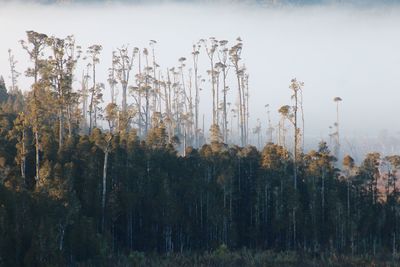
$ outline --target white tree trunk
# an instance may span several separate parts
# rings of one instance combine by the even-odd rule
[[[107,172],[107,166],[108,160],[109,150],[110,149],[106,148],[104,154],[105,152],[104,159],[103,172],[102,191],[102,229],[104,232],[105,220],[105,214],[106,196],[106,192]]]

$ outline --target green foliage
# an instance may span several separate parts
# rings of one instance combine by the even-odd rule
[[[296,252],[288,252],[294,245],[291,238],[292,228],[290,221],[293,204],[299,207],[297,227],[297,234],[306,242],[294,250],[301,251],[312,251],[321,255],[331,250],[346,254],[352,244],[355,254],[371,251],[386,253],[393,249],[393,234],[381,235],[383,228],[390,233],[398,230],[398,215],[393,208],[399,203],[390,196],[396,191],[388,192],[391,202],[371,201],[378,192],[370,184],[377,176],[377,155],[368,156],[357,172],[350,190],[350,214],[347,210],[347,182],[337,175],[334,160],[325,144],[321,144],[318,150],[305,154],[299,162],[299,181],[298,203],[294,203],[292,176],[292,159],[285,148],[269,143],[261,153],[253,147],[229,147],[219,143],[204,145],[200,152],[192,148],[188,149],[186,157],[181,157],[166,144],[161,130],[149,131],[148,143],[139,143],[135,133],[120,136],[116,134],[109,142],[110,152],[105,213],[105,230],[101,230],[102,213],[101,206],[104,151],[99,147],[106,136],[96,127],[90,136],[82,136],[70,139],[61,149],[57,149],[55,133],[49,130],[42,137],[43,147],[40,178],[31,188],[18,181],[20,172],[15,160],[17,148],[7,132],[13,132],[13,122],[19,125],[19,121],[11,119],[4,120],[0,141],[10,148],[4,151],[0,171],[7,177],[1,186],[0,211],[0,231],[4,237],[1,242],[3,264],[17,265],[17,257],[27,265],[62,265],[66,264],[97,265],[109,261],[110,257],[118,257],[122,266],[149,266],[149,258],[144,252],[158,251],[166,253],[213,250],[194,261],[211,266],[233,266],[250,265],[293,266],[302,261]],[[190,258],[169,256],[156,262],[162,264],[191,262]],[[245,247],[256,249],[276,249],[283,252],[260,254],[244,249],[239,253],[234,251]],[[335,259],[320,259],[329,266],[335,266]],[[394,172],[398,167],[395,159],[391,159]],[[380,218],[376,223],[372,215]],[[380,244],[374,243],[379,238]]]
[[[214,255],[218,257],[224,257],[229,254],[229,250],[227,246],[225,245],[227,244],[222,244],[215,250]]]
[[[0,266],[343,266],[371,266],[375,263],[390,266],[388,259],[398,260],[400,245],[400,198],[396,184],[400,161],[399,156],[382,157],[377,153],[368,154],[359,167],[350,156],[345,158],[343,172],[335,167],[336,160],[325,143],[305,154],[291,155],[285,147],[269,143],[260,152],[253,146],[242,147],[224,144],[218,124],[213,125],[211,142],[198,149],[186,145],[189,138],[185,129],[171,129],[171,118],[164,124],[162,112],[153,112],[151,127],[146,130],[147,136],[137,136],[137,130],[121,124],[116,104],[107,105],[106,115],[110,131],[98,128],[95,123],[100,111],[101,89],[93,76],[92,98],[90,111],[91,121],[88,135],[78,129],[80,115],[73,117],[72,109],[79,109],[71,89],[74,60],[64,58],[63,41],[28,31],[28,43],[22,43],[34,66],[26,72],[36,80],[24,98],[16,91],[0,111]],[[55,58],[68,65],[65,70],[43,55],[42,49],[53,48]],[[101,46],[95,45],[88,48],[93,70],[99,59]],[[238,62],[240,58],[241,41],[229,53]],[[182,137],[186,154],[182,157],[175,148],[180,144],[175,135]],[[290,107],[283,106],[280,113],[290,117]],[[5,99],[4,88],[0,79],[0,102]],[[240,141],[246,144],[244,132]],[[296,187],[293,183],[294,175],[297,180]]]
[[[335,159],[323,142],[317,150],[304,154],[298,163],[299,173],[299,188],[295,199],[292,180],[293,158],[283,147],[270,143],[260,152],[254,147],[230,147],[218,142],[203,146],[199,151],[189,146],[185,157],[180,157],[168,142],[163,124],[150,130],[147,142],[140,142],[134,130],[127,134],[110,134],[94,128],[90,136],[73,136],[59,149],[56,140],[57,132],[49,128],[42,132],[40,179],[33,181],[33,187],[20,179],[19,157],[21,138],[9,138],[25,128],[27,135],[27,151],[33,152],[30,126],[22,124],[15,114],[2,114],[0,137],[1,148],[0,173],[2,179],[0,205],[1,258],[3,265],[55,265],[76,264],[86,266],[107,264],[112,257],[123,266],[156,266],[146,253],[157,251],[173,255],[177,252],[214,251],[195,258],[180,256],[159,258],[157,262],[160,266],[180,263],[188,265],[193,262],[210,266],[241,266],[245,264],[252,266],[294,266],[303,260],[298,254],[288,250],[310,252],[321,256],[333,251],[343,255],[352,250],[354,254],[371,253],[387,253],[397,247],[399,226],[397,190],[380,191],[375,187],[379,174],[379,154],[368,155],[363,164],[358,168],[350,158],[341,177],[334,165]],[[109,151],[106,186],[105,226],[102,232],[102,188],[104,148],[106,138]],[[291,237],[293,231],[291,217],[294,204],[298,207],[297,236],[305,243],[294,245]],[[396,157],[388,157],[392,174],[399,168]],[[340,266],[328,255],[329,260],[320,258],[328,266]],[[253,252],[254,249],[275,249],[282,252]],[[33,159],[28,152],[27,166],[33,166]],[[27,180],[33,172],[27,167]],[[391,175],[390,189],[394,179]]]
[[[1,104],[7,101],[8,97],[7,89],[3,78],[4,77],[0,76],[0,104]]]
[[[143,265],[145,261],[145,254],[142,252],[134,251],[129,253],[128,258],[129,264],[134,267],[138,267],[143,266]]]

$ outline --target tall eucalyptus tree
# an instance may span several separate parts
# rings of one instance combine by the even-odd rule
[[[128,46],[123,46],[117,49],[118,51],[114,59],[116,66],[117,79],[121,85],[122,89],[121,113],[119,117],[118,124],[120,125],[120,129],[127,133],[130,122],[130,115],[128,110],[127,95],[128,87],[130,80],[130,75],[133,67],[134,59],[138,50],[135,49],[129,50]]]
[[[194,77],[195,97],[195,102],[194,100],[195,106],[195,115],[194,113],[195,118],[194,122],[195,140],[195,146],[199,148],[199,110],[200,98],[199,77],[200,79],[198,72],[198,63],[201,45],[200,41],[199,43],[193,45],[192,56],[193,63]]]
[[[25,74],[29,77],[33,77],[34,81],[32,87],[33,95],[32,108],[29,113],[32,120],[29,120],[32,124],[34,134],[35,144],[35,166],[36,174],[35,178],[37,182],[40,178],[40,157],[39,153],[40,149],[40,133],[39,133],[41,125],[40,126],[39,109],[40,109],[39,94],[40,87],[38,79],[39,77],[40,65],[42,61],[43,51],[47,45],[48,39],[47,35],[40,33],[32,31],[27,31],[27,41],[21,40],[20,42],[23,48],[28,54],[32,63],[33,63],[33,68],[28,68]]]
[[[208,41],[203,39],[202,42],[205,48],[206,52],[207,55],[210,61],[210,68],[208,72],[210,76],[211,85],[212,93],[212,124],[217,124],[217,116],[216,89],[216,79],[215,75],[216,73],[214,68],[215,68],[214,62],[215,60],[215,54],[217,50],[218,46],[218,42],[214,37],[210,37],[208,43]]]
[[[228,141],[228,134],[227,101],[227,93],[229,89],[227,85],[227,77],[229,69],[228,56],[229,50],[227,47],[228,41],[226,40],[222,40],[220,41],[219,42],[219,48],[218,52],[219,62],[217,63],[219,67],[222,74],[222,89],[223,95],[222,110],[223,114],[222,119],[222,133],[224,141],[226,144]]]
[[[93,127],[97,127],[96,126],[97,113],[98,105],[102,96],[101,89],[101,85],[97,83],[96,78],[96,65],[100,62],[100,58],[99,56],[102,50],[102,46],[97,44],[90,46],[87,50],[87,54],[90,59],[90,66],[92,69],[92,86],[89,91],[90,92],[89,113],[89,135],[91,132]]]
[[[102,183],[101,204],[102,217],[101,218],[101,228],[102,232],[104,231],[105,227],[105,221],[106,213],[105,215],[106,207],[107,185],[107,177],[108,163],[109,155],[112,149],[111,142],[113,135],[110,133],[96,137],[96,146],[100,148],[104,153],[103,170]]]
[[[238,91],[238,116],[240,132],[239,136],[241,145],[244,146],[245,144],[245,117],[246,115],[244,109],[244,98],[242,78],[243,78],[244,72],[243,68],[240,66],[241,54],[243,45],[241,39],[237,37],[237,44],[230,48],[229,52],[230,60],[233,65],[235,71],[237,83]]]

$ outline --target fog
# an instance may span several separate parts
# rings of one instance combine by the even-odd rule
[[[151,39],[157,40],[156,53],[161,68],[177,66],[179,58],[183,56],[190,59],[192,45],[202,38],[214,37],[229,40],[231,45],[239,35],[244,44],[242,57],[250,75],[250,113],[252,126],[259,117],[265,128],[266,120],[265,104],[270,104],[272,120],[277,123],[279,117],[277,111],[280,106],[290,103],[290,91],[288,87],[291,79],[295,77],[304,82],[305,133],[307,140],[328,140],[329,126],[335,122],[335,105],[332,98],[339,95],[343,100],[341,107],[341,135],[349,140],[354,137],[375,138],[385,131],[386,135],[399,137],[400,125],[398,117],[400,113],[400,9],[397,5],[365,7],[341,5],[294,6],[278,6],[272,7],[241,4],[184,4],[163,2],[162,4],[131,4],[63,5],[3,4],[0,8],[0,27],[2,36],[0,44],[0,72],[9,84],[8,49],[12,49],[18,61],[18,71],[23,72],[28,65],[27,57],[17,40],[24,39],[26,30],[33,30],[62,37],[72,34],[76,37],[77,43],[85,48],[92,44],[103,44],[103,50],[99,73],[100,81],[106,83],[108,69],[110,65],[112,50],[125,44],[145,48]],[[211,117],[208,106],[211,101],[210,84],[205,82],[201,96],[202,112]],[[203,51],[200,73],[206,78],[206,56]],[[229,93],[233,103],[236,99],[237,89],[232,82]],[[21,76],[19,83],[21,88],[28,88],[31,81]]]

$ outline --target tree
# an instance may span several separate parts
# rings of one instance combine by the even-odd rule
[[[300,144],[299,142],[301,134],[301,130],[298,126],[298,120],[299,98],[299,94],[301,91],[304,84],[303,82],[298,82],[297,79],[292,79],[289,87],[293,92],[292,96],[291,96],[294,101],[294,106],[289,106],[287,105],[283,106],[279,109],[279,113],[285,118],[289,120],[292,124],[294,128],[294,146],[293,150],[294,160],[294,185],[295,191],[297,188],[297,162],[299,158],[298,156],[300,151]]]
[[[77,95],[72,91],[73,73],[76,64],[75,51],[75,41],[73,36],[69,36],[64,39],[53,37],[49,38],[48,42],[51,49],[52,53],[46,63],[49,65],[46,75],[49,80],[49,84],[55,93],[57,100],[58,111],[59,137],[59,149],[61,149],[64,140],[64,118],[67,117],[68,133],[68,137],[72,137],[72,110],[77,101]]]
[[[145,57],[146,64],[144,69],[144,73],[143,74],[139,73],[141,77],[141,78],[144,82],[143,91],[144,89],[145,101],[145,111],[144,109],[145,117],[145,128],[144,135],[146,136],[148,132],[150,125],[150,117],[151,113],[150,106],[151,89],[150,83],[152,76],[151,78],[150,72],[152,71],[152,67],[150,67],[148,58],[149,54],[148,50],[149,49],[145,48],[143,50],[143,54]]]
[[[129,126],[129,120],[127,98],[127,91],[130,78],[131,71],[133,67],[134,57],[139,52],[135,49],[132,50],[131,56],[129,51],[128,46],[124,46],[118,49],[118,54],[116,54],[113,60],[116,64],[117,79],[121,85],[122,89],[122,93],[121,114],[120,119],[125,127]],[[125,128],[124,130],[126,131],[129,129]]]
[[[28,31],[28,41],[22,42],[33,66],[25,73],[34,79],[33,86],[22,95],[15,79],[7,91],[4,79],[0,81],[0,124],[0,265],[12,266],[31,265],[37,266],[134,265],[151,252],[169,253],[198,251],[198,265],[230,265],[238,253],[234,251],[247,248],[244,263],[259,265],[259,259],[276,255],[274,251],[259,254],[258,250],[281,251],[291,262],[291,257],[312,257],[315,264],[337,263],[346,264],[346,259],[364,262],[364,255],[375,255],[375,259],[389,259],[383,264],[397,260],[400,237],[399,181],[400,155],[382,156],[378,153],[368,153],[359,167],[350,155],[344,157],[341,168],[325,142],[321,142],[317,148],[304,153],[301,141],[304,136],[303,83],[293,79],[290,85],[292,104],[281,106],[278,144],[272,143],[272,126],[269,109],[266,104],[267,145],[259,152],[263,137],[262,120],[256,119],[252,138],[250,131],[249,75],[241,59],[242,42],[238,38],[236,45],[227,50],[227,41],[219,41],[213,56],[213,72],[209,71],[215,101],[212,112],[215,122],[210,122],[210,144],[206,143],[198,150],[194,147],[205,142],[206,114],[203,114],[203,127],[198,125],[200,91],[204,81],[199,74],[200,42],[192,48],[193,66],[190,70],[186,57],[180,57],[176,67],[162,69],[156,62],[154,49],[155,41],[151,41],[149,50],[137,48],[115,52],[108,81],[112,97],[108,104],[101,106],[103,86],[98,80],[101,45],[88,48],[89,63],[83,68],[79,97],[72,87],[80,52],[72,37],[60,39]],[[285,133],[287,125],[294,128],[292,153],[285,146]],[[236,104],[227,102],[228,85],[233,81],[237,86]],[[123,84],[130,94],[118,105],[117,84]],[[185,256],[167,257],[173,266],[189,259]],[[90,135],[86,134],[86,114],[89,110],[91,120]],[[10,52],[9,58],[12,77],[16,62]],[[148,265],[160,265],[159,259],[145,259]],[[133,60],[135,55],[139,66],[129,65],[125,59]],[[135,76],[135,81],[127,79],[128,71]],[[339,118],[332,132],[339,132]],[[255,138],[259,148],[248,145]],[[226,112],[231,112],[229,130]],[[122,108],[125,104],[126,117],[122,119]],[[228,78],[230,67],[236,72]],[[343,255],[350,251],[355,258]],[[337,114],[340,101],[336,98]],[[77,131],[79,123],[83,131]]]
[[[81,88],[79,92],[79,96],[82,107],[81,109],[82,113],[81,119],[80,122],[80,128],[84,133],[89,132],[88,125],[87,117],[88,113],[88,107],[89,87],[89,80],[90,78],[89,73],[89,69],[91,65],[89,62],[86,66],[86,70],[83,70],[82,75],[81,82],[80,80],[81,86]]]
[[[373,205],[376,204],[379,198],[378,183],[378,179],[380,175],[379,169],[381,157],[379,153],[373,152],[375,153],[368,153],[360,167],[360,177],[362,183],[365,187],[366,192],[371,198],[371,202]]]
[[[292,79],[289,87],[293,92],[292,96],[291,96],[294,101],[294,106],[283,106],[279,109],[279,113],[281,113],[283,117],[289,120],[292,124],[294,128],[294,137],[293,160],[293,177],[294,187],[295,193],[297,193],[298,175],[298,165],[300,148],[299,145],[300,145],[299,141],[301,134],[300,128],[298,126],[298,120],[299,98],[299,94],[301,91],[304,84],[303,82],[298,82],[297,79]],[[297,246],[296,242],[296,212],[297,208],[296,205],[293,209],[293,242],[294,246]]]
[[[259,119],[257,119],[257,125],[253,128],[253,132],[257,137],[257,147],[261,147],[261,141],[262,137],[261,136],[262,132],[261,123]]]
[[[30,59],[33,63],[33,68],[28,68],[26,72],[26,76],[34,78],[34,82],[32,86],[33,92],[33,99],[30,114],[32,121],[31,121],[33,128],[35,139],[35,149],[36,175],[35,179],[38,181],[40,178],[39,172],[40,170],[40,158],[39,154],[40,146],[40,139],[39,130],[40,126],[39,117],[39,95],[40,85],[38,81],[40,65],[42,61],[41,60],[42,53],[45,48],[48,41],[47,35],[40,33],[32,31],[27,31],[27,42],[22,39],[20,42],[23,48],[29,55]]]
[[[219,143],[223,142],[223,137],[219,128],[218,124],[212,124],[210,130],[211,135],[210,139],[211,143]]]
[[[229,49],[225,46],[229,43],[228,42],[227,40],[223,40],[219,41],[219,43],[220,48],[218,52],[219,61],[216,65],[221,69],[223,86],[222,90],[223,92],[223,98],[222,109],[223,113],[222,128],[222,133],[224,141],[226,144],[228,141],[228,128],[227,107],[227,93],[229,89],[227,85],[227,77],[229,69],[228,58]]]
[[[96,144],[104,153],[103,169],[102,184],[101,204],[102,214],[101,225],[102,233],[105,229],[105,210],[106,206],[107,184],[107,176],[108,164],[109,152],[110,154],[112,148],[111,145],[111,141],[113,137],[113,136],[110,132],[109,134],[105,134],[105,135],[96,140]]]
[[[90,135],[93,127],[96,127],[96,121],[97,117],[98,105],[101,100],[102,96],[101,89],[102,91],[102,85],[97,83],[96,82],[96,66],[100,61],[99,56],[102,49],[102,45],[92,45],[87,49],[87,53],[91,60],[90,65],[92,69],[92,86],[90,89],[90,93],[89,116],[89,135]]]
[[[22,177],[25,183],[26,183],[26,159],[28,152],[27,144],[28,140],[27,136],[28,126],[27,128],[28,123],[27,119],[24,113],[22,111],[18,116],[14,122],[14,128],[11,135],[16,136],[17,142],[17,147],[18,153],[16,159],[16,160],[20,166],[21,177]]]
[[[20,73],[16,70],[16,66],[17,62],[15,59],[11,49],[9,49],[8,52],[9,56],[8,59],[9,59],[11,84],[11,92],[15,92],[18,91],[18,83],[17,85],[18,78],[20,75]]]
[[[116,66],[118,62],[118,56],[115,50],[112,53],[112,65],[110,69],[109,67],[109,73],[108,78],[107,80],[110,87],[111,104],[112,103],[116,104],[116,99],[118,94],[116,91],[116,85],[118,84],[116,71]]]
[[[195,146],[198,147],[199,145],[199,109],[200,99],[199,90],[200,92],[199,84],[198,65],[198,60],[200,52],[201,45],[200,42],[198,44],[194,44],[193,47],[192,55],[193,61],[194,77],[195,93],[195,124],[194,128],[195,132]],[[169,74],[167,70],[167,74],[169,78]]]
[[[396,155],[386,156],[385,159],[389,164],[388,177],[388,192],[387,201],[389,208],[389,213],[393,215],[390,216],[392,219],[390,226],[393,228],[392,233],[392,253],[395,258],[397,255],[397,249],[400,229],[399,224],[399,207],[398,203],[399,199],[399,193],[397,187],[397,181],[398,171],[400,168],[400,156]]]
[[[215,53],[217,50],[218,45],[218,41],[213,37],[209,37],[209,45],[206,40],[202,39],[202,42],[205,48],[206,52],[207,55],[210,61],[210,67],[209,74],[211,78],[212,99],[213,103],[212,108],[212,124],[218,124],[217,119],[217,113],[216,92],[216,87],[215,89],[216,83],[216,77],[215,75],[216,73],[214,69],[214,59]]]
[[[347,213],[346,211],[347,223],[347,232],[350,237],[351,246],[352,254],[354,254],[354,229],[352,217],[352,212],[351,214],[352,209],[351,205],[353,181],[357,173],[357,167],[355,166],[355,162],[353,158],[349,155],[347,155],[343,158],[343,162],[342,164],[343,168],[344,176],[346,180],[347,189],[346,192],[346,205]]]
[[[336,138],[335,139],[334,154],[337,158],[339,157],[340,149],[340,144],[339,127],[339,103],[343,100],[339,97],[336,97],[333,99],[336,104],[336,120],[335,125],[336,131],[334,134]]]
[[[119,112],[117,104],[111,102],[111,103],[108,104],[105,109],[105,119],[107,120],[109,127],[111,133],[114,133],[116,125],[117,125],[118,118],[118,114]]]
[[[239,64],[240,64],[242,48],[243,44],[241,39],[237,37],[237,44],[230,48],[229,53],[230,59],[232,63],[235,70],[236,77],[238,89],[238,97],[239,101],[238,106],[238,118],[239,122],[240,134],[241,145],[244,146],[245,144],[245,119],[244,102],[245,102],[243,98],[244,95],[241,80],[244,74],[244,70],[243,69]]]
[[[0,104],[2,104],[6,102],[8,98],[8,96],[6,87],[5,82],[2,76],[0,76]]]
[[[267,128],[266,132],[267,136],[267,142],[273,142],[273,136],[274,128],[271,122],[269,104],[266,104],[265,106],[267,110]]]

